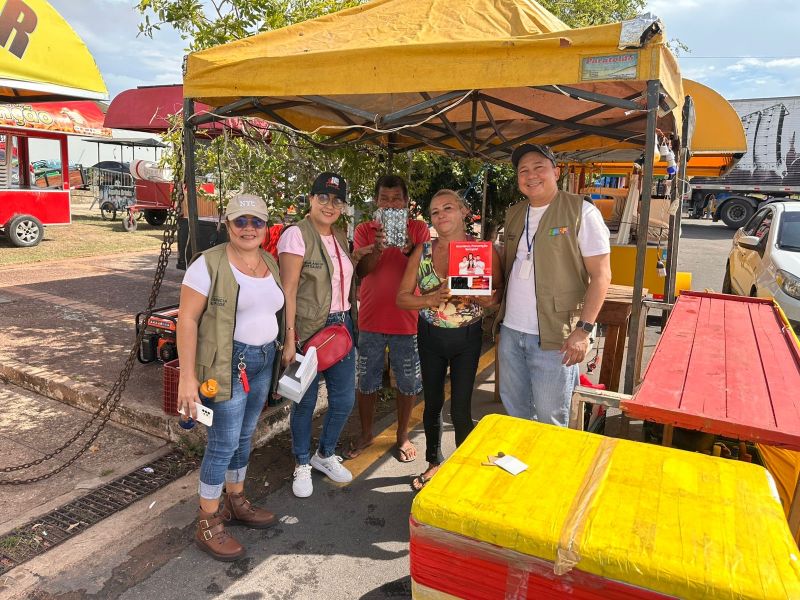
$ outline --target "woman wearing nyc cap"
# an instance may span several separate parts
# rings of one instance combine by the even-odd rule
[[[271,255],[260,248],[265,236],[269,214],[264,200],[258,196],[239,194],[230,199],[225,214],[230,242],[205,250],[187,269],[181,289],[177,335],[177,341],[181,361],[177,408],[196,418],[199,382],[214,378],[219,383],[216,398],[203,402],[213,410],[213,424],[208,429],[208,441],[200,472],[200,505],[195,541],[200,548],[218,560],[231,561],[245,555],[245,548],[225,529],[234,524],[262,528],[274,523],[275,514],[251,505],[243,493],[252,435],[268,395],[274,384],[280,363],[276,355],[284,337],[284,296],[276,262]],[[223,504],[219,503],[224,486],[226,494]]]
[[[337,174],[326,172],[317,177],[311,188],[308,214],[295,225],[284,230],[278,243],[278,254],[286,301],[287,342],[283,351],[283,364],[288,366],[295,358],[295,340],[301,345],[322,328],[335,323],[344,323],[355,341],[354,326],[357,322],[355,292],[353,277],[355,260],[350,256],[346,235],[334,225],[346,206],[346,181]],[[319,374],[298,403],[293,405],[290,422],[293,450],[297,463],[293,478],[293,493],[300,498],[311,496],[313,490],[311,467],[322,472],[335,482],[345,483],[352,480],[352,475],[342,464],[335,451],[340,435],[353,407],[355,394],[355,349],[351,348],[346,357],[323,372],[326,382],[328,405],[318,447],[312,456],[311,442],[313,413],[317,402]],[[357,250],[358,256],[371,252],[372,245]]]

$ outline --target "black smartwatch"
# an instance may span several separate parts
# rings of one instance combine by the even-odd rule
[[[587,322],[579,320],[576,325],[576,329],[582,329],[585,333],[591,334],[595,326],[595,323]]]

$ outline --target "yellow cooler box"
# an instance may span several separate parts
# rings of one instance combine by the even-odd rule
[[[411,573],[414,598],[553,599],[568,597],[605,600],[678,598],[687,599],[800,599],[800,566],[797,546],[792,538],[773,481],[763,467],[663,447],[610,438],[499,415],[486,416],[414,501],[411,516]],[[528,468],[514,476],[491,462],[502,453],[520,459]]]

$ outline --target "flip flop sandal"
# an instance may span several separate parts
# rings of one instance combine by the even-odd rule
[[[399,462],[404,463],[408,463],[412,462],[416,460],[416,456],[409,456],[408,449],[404,449],[396,446],[396,458]]]
[[[371,446],[374,442],[360,448],[357,443],[350,442],[348,449],[342,452],[341,456],[346,460],[351,460],[356,458],[362,454],[365,450]]]
[[[410,484],[413,491],[418,492],[422,490],[428,483],[432,479],[428,477],[423,473],[413,478]]]

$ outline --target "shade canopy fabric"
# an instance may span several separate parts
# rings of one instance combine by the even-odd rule
[[[378,0],[358,7],[191,54],[184,79],[184,96],[208,103],[224,116],[256,115],[297,130],[318,132],[332,145],[373,140],[397,149],[434,148],[456,155],[495,160],[506,160],[512,148],[525,140],[549,144],[566,160],[636,160],[645,143],[647,81],[658,81],[660,87],[658,128],[667,135],[680,131],[680,114],[673,110],[684,97],[677,62],[666,46],[660,22],[643,20],[573,30],[531,0]]]
[[[106,100],[108,95],[104,81],[92,56],[81,39],[57,11],[46,0],[32,0],[16,1],[8,0],[0,10],[0,26],[6,33],[5,42],[0,49],[0,102],[26,102],[74,99]]]
[[[164,133],[171,128],[170,118],[183,111],[183,86],[178,85],[143,86],[123,91],[116,96],[109,105],[105,119],[105,125],[110,128],[157,133]],[[242,129],[241,119],[229,119],[223,124],[216,121],[202,124],[199,133],[205,136],[213,136],[221,134],[226,128],[237,134]],[[206,114],[211,107],[199,103],[195,105],[195,114]],[[251,121],[251,125],[263,131],[269,129],[269,124],[263,121]]]

